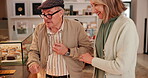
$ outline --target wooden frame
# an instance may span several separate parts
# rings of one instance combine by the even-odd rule
[[[42,1],[38,0],[33,0],[35,1],[30,1],[30,16],[37,17],[39,17],[40,13],[41,15],[41,10],[36,9],[39,8],[37,7],[41,5]]]
[[[26,3],[24,2],[16,2],[18,3],[14,3],[14,16],[26,16],[27,12],[26,11]]]
[[[35,3],[31,3],[31,15],[34,15],[32,16],[36,15],[40,15],[41,14],[41,10],[36,9],[38,8],[39,5],[40,7],[41,3],[39,2],[33,2]]]
[[[16,25],[15,29],[16,27],[16,33],[19,35],[28,34],[28,25],[27,21],[15,21],[15,27]]]
[[[143,47],[144,51],[144,54],[148,54],[148,31],[147,22],[147,18],[145,18],[145,24],[144,24],[145,26],[144,30],[145,28],[144,33],[144,49]]]

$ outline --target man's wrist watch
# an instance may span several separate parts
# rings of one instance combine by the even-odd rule
[[[70,49],[68,47],[68,50],[65,54],[65,56],[69,56],[70,54]]]

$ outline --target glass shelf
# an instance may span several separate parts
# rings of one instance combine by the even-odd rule
[[[9,18],[14,19],[20,18],[18,19],[23,18],[27,18],[25,19],[32,18],[40,18],[40,16],[13,16]]]
[[[71,1],[67,1],[63,3],[66,4],[90,4],[90,2],[89,1],[83,2],[75,2]]]
[[[72,15],[70,16],[65,16],[63,17],[70,18],[78,18],[76,17],[83,18],[93,18],[98,16],[88,15],[81,15],[83,16],[77,15]]]

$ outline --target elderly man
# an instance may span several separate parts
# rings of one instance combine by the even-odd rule
[[[40,16],[44,19],[44,23],[40,24],[37,26],[33,36],[33,40],[31,45],[29,54],[28,55],[28,60],[27,64],[30,72],[34,74],[36,73],[40,73],[42,75],[41,76],[37,78],[45,78],[45,75],[46,75],[47,78],[83,78],[82,71],[84,64],[85,63],[78,61],[79,54],[80,55],[87,52],[91,52],[92,49],[91,44],[83,28],[79,22],[73,20],[65,19],[63,18],[64,12],[64,5],[63,0],[46,0],[37,8],[40,9],[41,9],[42,13]],[[45,69],[45,74],[43,72],[44,72]]]

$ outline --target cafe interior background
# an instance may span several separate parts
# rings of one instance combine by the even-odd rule
[[[12,75],[8,75],[7,74],[8,78],[14,77],[21,78],[26,78],[27,76],[23,75],[28,72],[25,64],[27,60],[27,53],[28,53],[32,38],[32,34],[37,25],[43,21],[38,15],[42,13],[36,8],[42,3],[42,0],[1,0],[0,5],[0,65],[1,71],[2,69],[9,70],[16,70],[14,74]],[[148,0],[122,0],[127,8],[127,9],[123,14],[128,17],[131,18],[135,22],[137,29],[139,35],[140,41],[138,52],[137,66],[136,71],[137,78],[148,78],[148,29],[147,25],[148,11]],[[73,19],[81,22],[83,27],[84,27],[91,41],[93,42],[95,38],[96,30],[98,25],[100,25],[101,21],[95,14],[91,13],[91,7],[89,3],[89,0],[64,0],[65,2],[65,18]],[[92,77],[88,77],[92,75],[92,70],[91,65],[90,67],[86,68],[84,73],[88,73],[90,75],[85,77],[87,78],[91,78]],[[22,72],[18,72],[18,69],[22,70],[20,71]]]

